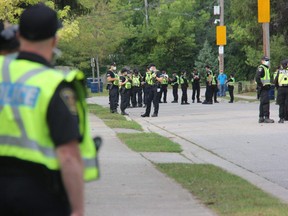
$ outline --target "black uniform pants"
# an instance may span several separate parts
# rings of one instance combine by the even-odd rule
[[[270,106],[269,93],[269,89],[262,89],[260,93],[260,98],[259,113],[259,117],[264,117],[269,118],[270,114]]]
[[[279,118],[282,119],[286,118],[287,109],[288,105],[288,87],[284,86],[286,87],[279,87],[278,90],[277,99],[277,103],[279,106]]]
[[[34,169],[34,166],[28,166],[30,167],[20,166],[26,163],[25,162],[18,164],[20,165],[10,163],[10,164],[0,162],[1,166],[0,171],[0,215],[19,216],[59,216],[67,216],[71,214],[70,205],[59,173],[55,171],[55,175],[51,175],[41,169]]]
[[[133,86],[132,89],[132,106],[135,107],[137,106],[137,102],[138,102],[138,106],[142,106],[142,87]]]
[[[188,102],[187,99],[188,101],[187,90],[187,86],[185,85],[184,87],[182,84],[181,88],[182,92],[181,103],[188,103]]]
[[[213,92],[212,91],[212,85],[210,85],[207,83],[206,82],[206,87],[205,98],[206,102],[214,102],[212,100],[212,96]]]
[[[130,98],[130,91],[128,89],[122,88],[121,87],[120,92],[121,97],[120,108],[121,112],[125,112],[125,109],[128,107]]]
[[[195,98],[195,94],[198,102],[199,100],[200,102],[200,83],[193,83],[192,86],[193,93],[192,94],[192,99],[194,102]]]
[[[113,85],[110,87],[109,94],[110,110],[117,110],[117,107],[119,99],[119,90],[118,86]]]
[[[230,102],[234,102],[234,86],[228,85],[228,90],[230,97]]]
[[[154,109],[154,113],[157,114],[158,114],[159,108],[159,104],[160,90],[160,86],[159,88],[156,86],[149,86],[147,87],[148,93],[148,98],[146,108],[145,114],[149,116],[151,111],[151,106],[153,100]]]
[[[212,85],[212,93],[214,100],[215,103],[217,101],[217,97],[218,87],[217,85]]]
[[[173,95],[174,101],[178,102],[178,84],[175,84],[171,87],[173,87]]]
[[[147,85],[146,84],[143,88],[144,97],[143,98],[144,104],[147,105],[149,94],[149,86]]]
[[[161,87],[160,98],[159,100],[160,102],[163,94],[163,102],[167,102],[167,89],[168,85],[166,84],[162,84]]]

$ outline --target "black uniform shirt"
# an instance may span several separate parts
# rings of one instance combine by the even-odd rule
[[[107,77],[108,79],[108,77],[115,78],[115,76],[114,72],[113,72],[109,70],[106,75]]]
[[[194,73],[193,76],[193,82],[194,84],[199,83],[200,83],[200,77],[199,73]]]
[[[261,81],[261,77],[262,79],[265,75],[265,71],[264,68],[259,66],[257,69],[256,73],[255,80],[258,86],[262,87],[263,85]],[[268,68],[267,66],[262,64],[263,67],[264,65],[264,67]]]

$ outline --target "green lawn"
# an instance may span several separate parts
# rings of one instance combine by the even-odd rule
[[[118,133],[117,135],[123,142],[127,144],[128,147],[135,151],[140,152],[181,152],[182,150],[179,144],[173,142],[167,138],[162,136],[155,133],[139,133],[135,134],[127,133]]]
[[[129,121],[122,115],[114,113],[110,113],[110,110],[99,105],[95,104],[88,104],[89,113],[90,112],[94,114],[103,120],[106,125],[111,128],[123,128],[132,129],[136,130],[143,131],[142,127],[137,122],[133,121],[134,120]]]
[[[288,216],[288,205],[281,202],[245,180],[239,177],[229,173],[215,166],[206,164],[156,164],[158,169],[174,179],[198,198],[206,205],[220,215],[227,216]]]

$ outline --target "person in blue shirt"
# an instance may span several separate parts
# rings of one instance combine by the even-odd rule
[[[226,87],[227,75],[222,71],[220,71],[220,75],[219,73],[217,80],[218,78],[219,88],[219,96],[222,97],[226,96]]]

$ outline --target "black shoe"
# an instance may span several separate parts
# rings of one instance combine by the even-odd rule
[[[186,103],[181,102],[181,105],[184,105]]]
[[[285,119],[284,120],[283,118],[279,120],[278,123],[284,123]]]
[[[274,120],[269,118],[270,117],[265,117],[264,120],[263,124],[264,123],[274,123]]]
[[[178,101],[173,101],[170,103],[178,103]]]
[[[139,104],[138,107],[142,107],[142,104]]]
[[[125,112],[121,112],[121,115],[129,115],[129,114]]]
[[[214,103],[210,102],[205,101],[201,104],[212,104]]]
[[[164,103],[161,101],[159,101],[159,103]]]
[[[167,101],[164,101],[164,103],[167,103]]]
[[[195,103],[195,100],[192,100],[192,103]]]
[[[233,103],[233,101],[229,101],[228,103]]]
[[[215,103],[220,103],[217,101],[217,100],[213,102]]]
[[[143,108],[146,108],[146,105],[144,105]]]
[[[264,118],[262,117],[260,117],[258,121],[258,123],[264,123]]]
[[[185,102],[186,105],[189,105],[191,103]]]
[[[198,100],[197,103],[202,103],[202,101]],[[193,101],[193,103],[194,103],[194,102]]]
[[[141,117],[149,117],[149,115],[148,115],[144,113],[144,114],[141,115]]]
[[[152,113],[154,114],[150,117],[157,117],[159,115],[155,113]]]
[[[112,109],[114,110],[110,110],[111,113],[117,113],[117,109]]]

